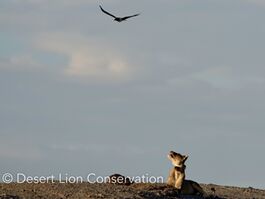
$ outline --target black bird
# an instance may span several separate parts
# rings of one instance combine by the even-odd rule
[[[102,12],[114,18],[114,21],[120,22],[124,21],[129,18],[139,16],[137,15],[141,15],[139,14],[141,13],[133,15],[129,16],[121,17],[117,17],[104,10],[101,6],[99,6]]]

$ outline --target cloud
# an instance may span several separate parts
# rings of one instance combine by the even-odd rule
[[[92,0],[74,0],[76,1],[68,0],[23,0],[25,1],[17,0],[9,0],[10,3],[17,4],[21,4],[19,3],[23,4],[27,3],[28,4],[52,4],[50,3],[55,4],[68,5],[72,5],[85,4],[91,3],[89,4],[94,3],[96,2]]]
[[[77,34],[53,33],[49,33],[47,34],[43,34],[36,40],[35,44],[38,49],[52,53],[65,56],[67,58],[67,62],[64,67],[63,72],[66,76],[89,78],[103,79],[108,80],[123,80],[129,78],[132,72],[131,68],[125,56],[116,49],[111,45],[102,41],[98,38],[90,39]]]
[[[243,88],[248,85],[256,85],[263,84],[265,83],[265,79],[257,76],[253,76],[240,74],[237,72],[235,72],[233,67],[219,66],[221,67],[213,67],[199,73],[192,75],[193,78],[205,81],[212,85],[213,87],[227,89],[239,89]]]
[[[261,5],[265,6],[265,0],[245,0],[243,1],[247,1],[247,2],[259,5]]]
[[[199,83],[210,86],[210,87],[215,88],[230,90],[234,90],[241,89],[248,86],[253,86],[264,85],[265,83],[265,78],[262,77],[257,75],[252,75],[240,73],[233,67],[231,65],[230,67],[226,66],[219,66],[217,67],[213,67],[207,68],[201,71],[192,73],[185,76],[176,78],[170,79],[167,81],[169,85],[174,86],[184,86],[189,87],[193,85],[198,85]]]
[[[136,155],[134,154],[142,155],[148,153],[156,153],[157,151],[155,147],[149,147],[147,148],[140,146],[124,144],[117,145],[107,144],[102,144],[98,143],[96,144],[90,143],[85,145],[80,143],[76,144],[77,143],[74,143],[70,144],[56,144],[50,145],[50,149],[58,151],[62,151],[75,152],[95,153],[106,154],[106,150],[109,153],[119,154],[118,153],[125,155]]]
[[[16,138],[9,138],[3,139],[3,136],[0,142],[0,158],[22,159],[38,159],[42,157],[43,155],[36,145],[36,144],[23,140],[23,141]]]
[[[68,67],[65,71],[66,74],[73,76],[81,76],[106,77],[117,77],[119,78],[125,76],[128,70],[128,67],[126,62],[121,58],[117,56],[113,55],[106,55],[102,57],[100,57],[100,51],[92,52],[88,49],[84,51],[78,51],[80,50],[73,51],[69,54],[68,55],[70,58],[70,62]]]
[[[0,59],[0,69],[4,69],[19,70],[25,70],[35,68],[39,68],[40,66],[40,64],[35,60],[34,59],[31,54],[21,54],[19,55],[15,55],[5,58]]]

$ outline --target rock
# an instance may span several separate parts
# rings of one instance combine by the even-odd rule
[[[0,195],[0,199],[21,199],[17,196],[13,195],[2,194],[4,195]]]
[[[119,174],[114,174],[110,176],[109,177],[107,181],[107,183],[115,184],[120,185],[128,185],[126,186],[133,184],[134,182],[129,178]]]

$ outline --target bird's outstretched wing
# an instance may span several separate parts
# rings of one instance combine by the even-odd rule
[[[106,11],[100,6],[99,6],[102,12],[114,18],[115,18],[117,17],[113,15]]]
[[[123,17],[122,16],[122,20],[125,20],[129,18],[139,16],[140,14],[141,13],[129,16]]]

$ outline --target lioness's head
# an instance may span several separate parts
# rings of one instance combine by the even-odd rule
[[[182,167],[187,159],[189,157],[186,155],[182,155],[173,151],[169,151],[171,152],[168,154],[169,161],[170,159],[171,161],[173,165],[173,166],[178,167]]]

